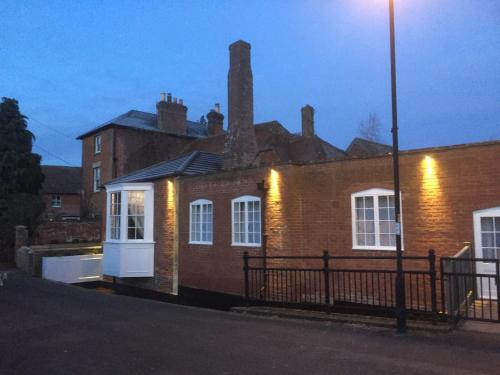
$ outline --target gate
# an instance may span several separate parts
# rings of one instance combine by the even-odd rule
[[[327,251],[321,256],[251,256],[244,252],[245,296],[249,303],[307,308],[319,308],[331,311],[360,313],[378,315],[393,315],[396,307],[395,294],[396,256],[330,256]],[[436,289],[436,268],[434,251],[430,250],[428,256],[403,256],[406,303],[408,314],[425,318],[437,319],[438,315]]]
[[[443,310],[452,320],[466,319],[495,322],[500,322],[500,304],[498,303],[497,288],[500,283],[500,265],[498,259],[476,258],[473,255],[472,247],[467,246],[454,257],[442,257],[440,260],[441,286],[441,294]],[[494,273],[486,273],[482,265],[490,263],[495,271]]]

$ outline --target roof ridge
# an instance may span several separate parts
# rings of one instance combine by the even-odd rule
[[[199,152],[200,151],[196,150],[192,152],[188,157],[175,171],[175,173],[180,173],[184,172],[187,167],[194,159],[199,153]]]

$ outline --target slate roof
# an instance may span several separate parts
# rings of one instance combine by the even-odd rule
[[[360,138],[354,138],[354,139],[349,146],[346,151],[347,155],[350,157],[370,157],[384,155],[388,154],[392,152],[392,148],[391,146],[368,140]]]
[[[42,193],[47,194],[80,194],[82,185],[81,182],[81,167],[54,166],[44,165],[41,166],[45,179],[42,188]]]
[[[87,132],[77,137],[77,139],[81,139],[106,128],[112,126],[117,126],[143,130],[159,132],[169,134],[165,130],[159,129],[157,125],[157,114],[135,110],[131,110],[111,120],[106,122]],[[187,120],[186,124],[187,128],[187,136],[198,138],[207,136],[207,126],[198,122]]]
[[[221,169],[222,165],[222,156],[206,152],[198,151],[194,151],[186,155],[172,160],[161,162],[118,178],[108,182],[104,185],[109,185],[130,182],[141,182],[152,181],[160,178],[177,176],[182,175],[200,175],[215,172]]]

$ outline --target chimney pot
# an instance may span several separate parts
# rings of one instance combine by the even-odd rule
[[[164,92],[160,94],[161,98],[161,101],[164,102],[165,100],[166,95]]]
[[[157,123],[159,128],[173,134],[186,135],[187,133],[187,108],[183,104],[183,100],[179,99],[180,105],[177,105],[178,99],[174,97],[172,102],[172,96],[169,92],[167,95],[167,101],[165,101],[163,93],[161,100],[157,104]]]
[[[220,105],[219,103],[215,103],[215,112],[220,113]]]

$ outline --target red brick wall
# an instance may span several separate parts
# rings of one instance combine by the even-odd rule
[[[99,222],[46,222],[39,225],[33,238],[34,245],[41,245],[57,243],[76,242],[99,242],[101,239],[101,234],[100,232],[101,226]]]
[[[500,205],[500,163],[494,163],[500,153],[500,143],[480,146],[435,150],[423,152],[404,153],[401,158],[401,178],[404,246],[406,255],[427,255],[428,248],[434,248],[439,256],[454,255],[462,246],[464,241],[473,241],[472,211]],[[279,188],[270,189],[266,196],[268,201],[266,213],[269,255],[320,255],[324,249],[335,255],[391,255],[395,252],[352,250],[351,215],[351,194],[370,188],[392,188],[392,158],[386,157],[362,159],[297,166],[287,165],[274,167],[279,176]],[[225,172],[203,177],[181,178],[179,201],[179,269],[180,285],[190,287],[239,294],[243,292],[242,254],[245,249],[259,254],[260,248],[240,248],[231,246],[231,199],[246,194],[261,195],[255,184],[265,178],[269,186],[273,184],[269,168],[258,168],[237,172]],[[214,204],[214,246],[189,245],[189,202],[200,198],[212,200]],[[432,156],[434,163],[432,174],[427,172],[426,155]],[[428,267],[423,261],[420,267],[416,264],[413,268]],[[387,263],[380,265],[385,268],[392,266]]]
[[[101,182],[103,183],[120,176],[148,166],[161,161],[167,160],[179,155],[188,143],[192,142],[192,138],[147,131],[122,128],[110,128],[82,139],[82,173],[83,203],[84,217],[88,212],[90,216],[102,214],[102,209],[105,205],[105,192],[93,193],[93,163],[101,162]],[[101,154],[94,154],[94,135],[101,135]],[[115,159],[115,163],[113,172],[113,152]]]

